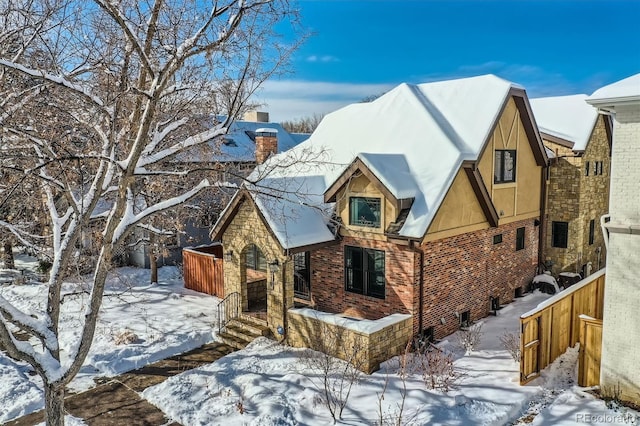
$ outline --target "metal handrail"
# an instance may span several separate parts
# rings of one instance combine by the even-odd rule
[[[240,294],[237,292],[233,292],[228,295],[217,305],[218,321],[218,332],[221,332],[226,325],[232,320],[239,317],[240,313]]]

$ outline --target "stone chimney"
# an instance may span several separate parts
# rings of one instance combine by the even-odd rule
[[[278,143],[277,130],[273,128],[260,128],[255,131],[256,155],[256,163],[261,164],[272,154],[276,153],[278,149]]]
[[[269,122],[269,113],[267,112],[253,111],[249,111],[244,114],[244,121],[265,123]]]

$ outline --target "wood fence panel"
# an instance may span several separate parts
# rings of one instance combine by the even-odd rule
[[[605,274],[605,270],[601,270],[545,302],[539,309],[535,309],[521,316],[521,353],[520,368],[521,376],[520,383],[525,384],[539,375],[540,371],[552,363],[555,359],[580,340],[581,327],[580,322],[580,315],[589,315],[601,319],[602,314]],[[597,338],[597,332],[589,330],[589,334],[585,338],[590,339],[587,343]],[[589,374],[595,377],[596,373]],[[597,359],[590,355],[592,359]]]
[[[525,322],[522,323],[521,353],[523,361],[521,373],[521,380],[530,380],[539,374],[538,364],[540,348],[539,331],[538,329],[540,316],[534,318],[530,318]]]
[[[578,385],[587,387],[599,385],[600,377],[600,368],[602,341],[602,320],[580,316],[580,337],[579,342],[580,344],[578,378]]]
[[[223,260],[212,253],[210,248],[203,248],[208,250],[190,249],[183,249],[183,275],[186,288],[219,297],[224,297],[224,285]]]
[[[571,328],[572,298],[566,298],[555,304],[551,309],[552,313],[550,327],[551,325],[551,334],[550,338],[551,348],[549,360],[542,368],[546,367],[551,362],[563,353],[569,346],[571,339]]]

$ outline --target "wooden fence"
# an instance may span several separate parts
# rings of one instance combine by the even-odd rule
[[[205,293],[219,297],[224,297],[224,281],[222,251],[222,245],[183,249],[183,275],[186,288]]]
[[[602,319],[605,271],[602,269],[569,288],[561,292],[542,303],[535,309],[522,315],[520,320],[521,324],[521,341],[520,384],[523,385],[539,376],[541,370],[549,365],[569,347],[573,347],[579,340],[580,332],[580,324],[579,315],[585,315],[598,319]]]
[[[581,315],[579,320],[580,324],[580,328],[579,339],[580,347],[578,367],[578,385],[586,387],[599,385],[600,377],[600,368],[602,341],[602,320],[589,317],[585,315]]]

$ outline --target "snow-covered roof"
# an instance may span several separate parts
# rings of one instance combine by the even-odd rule
[[[640,73],[639,73],[626,78],[603,87],[595,91],[586,101],[590,104],[597,107],[610,107],[621,104],[630,103],[640,103]]]
[[[515,88],[524,94],[521,87],[493,75],[414,85],[402,84],[371,102],[350,105],[325,116],[310,138],[290,151],[272,157],[254,171],[250,178],[269,177],[261,181],[258,195],[252,195],[269,225],[273,229],[283,248],[288,249],[330,241],[336,237],[326,228],[334,205],[322,202],[322,194],[337,180],[356,157],[361,159],[390,191],[400,198],[413,197],[413,202],[404,223],[398,232],[398,237],[422,239],[464,160],[477,160],[507,99]],[[286,188],[286,196],[280,198],[268,197],[263,194],[265,185],[276,190]],[[298,195],[306,190],[313,194],[313,200],[304,200]],[[322,155],[324,160],[305,164],[304,157],[316,158]]]
[[[572,148],[575,151],[584,151],[588,143],[598,117],[598,110],[586,103],[587,95],[583,94],[575,95],[530,99],[530,103],[540,132],[563,139],[574,144]]]
[[[289,150],[308,138],[309,134],[298,134],[294,137],[285,130],[279,123],[269,122],[235,121],[230,126],[228,133],[225,137],[225,143],[220,146],[220,155],[217,161],[239,161],[248,162],[255,161],[255,134],[260,132],[277,133],[279,153]]]

